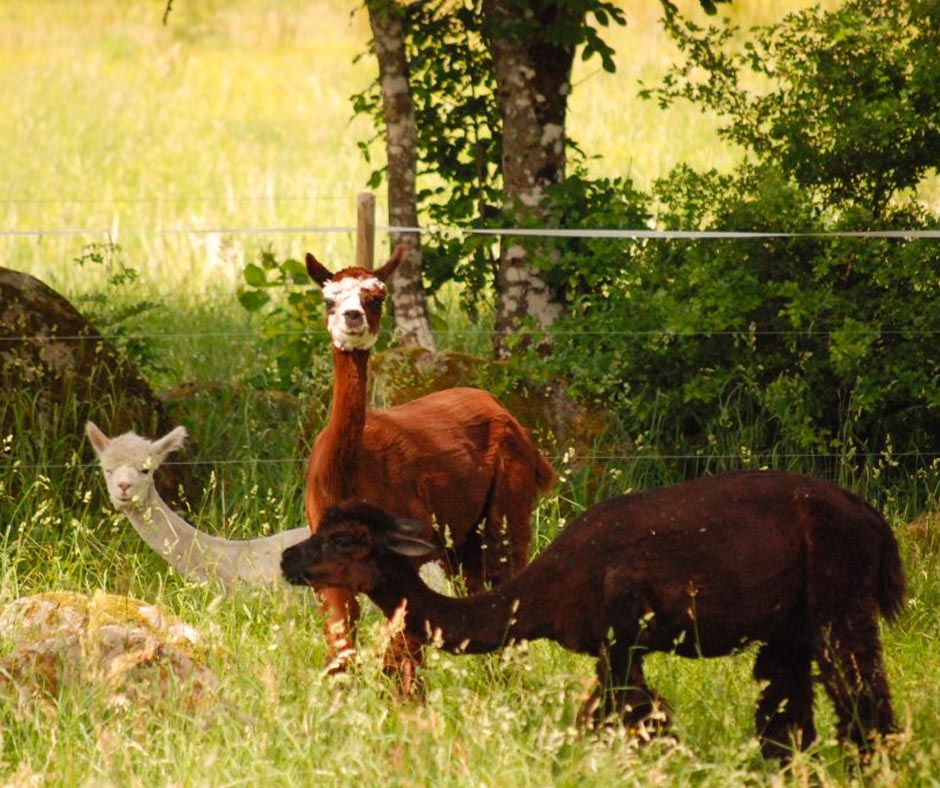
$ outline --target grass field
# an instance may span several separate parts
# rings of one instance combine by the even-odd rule
[[[753,653],[705,663],[659,655],[649,661],[650,682],[673,703],[677,739],[642,745],[621,729],[586,737],[572,723],[594,672],[590,661],[541,642],[483,659],[429,652],[423,702],[396,701],[380,671],[384,625],[373,609],[362,626],[360,665],[341,681],[324,676],[320,620],[306,592],[273,591],[222,596],[217,586],[188,583],[166,568],[108,506],[90,453],[67,457],[53,439],[28,452],[42,467],[16,464],[32,435],[0,436],[0,508],[8,519],[0,533],[0,603],[46,590],[109,591],[155,602],[204,634],[219,686],[208,702],[193,709],[173,696],[145,705],[114,708],[105,688],[81,684],[61,686],[53,703],[27,705],[10,696],[0,698],[0,782],[16,786],[287,785],[582,786],[635,785],[937,785],[940,778],[940,709],[935,698],[940,622],[940,544],[932,533],[903,526],[940,496],[937,467],[903,480],[861,479],[857,486],[884,510],[899,534],[910,580],[910,605],[899,624],[884,630],[886,655],[902,732],[893,750],[859,773],[835,744],[833,714],[824,696],[817,703],[820,742],[783,771],[760,759],[751,724],[758,686],[749,678]],[[349,4],[319,0],[176,0],[168,27],[161,26],[163,2],[0,0],[0,184],[0,264],[34,274],[73,299],[105,291],[117,302],[150,299],[162,303],[135,323],[155,357],[145,370],[157,390],[192,380],[237,384],[237,396],[223,408],[203,403],[191,428],[199,446],[184,457],[212,465],[213,475],[191,520],[207,530],[241,536],[302,523],[299,440],[307,410],[325,414],[329,373],[285,410],[249,386],[259,371],[260,328],[239,309],[234,295],[242,265],[267,246],[284,255],[314,249],[325,261],[345,261],[353,248],[352,232],[263,232],[267,227],[343,227],[354,223],[355,200],[369,172],[355,145],[368,131],[352,117],[348,97],[371,79],[371,61],[352,62],[368,40],[367,20]],[[670,48],[654,25],[658,3],[629,0],[629,28],[611,32],[620,57],[616,76],[579,62],[571,108],[571,132],[604,172],[631,175],[643,187],[678,162],[730,168],[738,154],[712,141],[714,121],[682,107],[665,114],[636,98],[638,80],[653,82],[670,61]],[[575,475],[544,501],[534,521],[542,545],[565,518],[591,503]],[[111,292],[102,266],[78,265],[87,243],[119,242],[125,263],[141,272],[138,282]],[[643,468],[612,460],[604,490],[626,490],[643,485]],[[727,9],[743,26],[769,20],[769,5],[742,2]],[[774,15],[802,3],[772,3]]]
[[[165,28],[161,23],[163,4],[97,0],[79,5],[43,0],[27,3],[0,1],[0,86],[7,101],[0,128],[5,154],[0,161],[0,227],[9,232],[50,231],[45,235],[0,235],[0,254],[7,265],[33,272],[70,291],[84,286],[71,264],[84,243],[109,239],[120,244],[150,283],[177,292],[166,283],[185,281],[190,292],[232,281],[244,259],[266,243],[291,254],[312,246],[332,257],[350,253],[351,233],[234,234],[205,232],[219,228],[340,227],[355,223],[355,199],[370,172],[355,146],[369,131],[361,119],[353,120],[348,97],[372,80],[371,60],[353,61],[368,42],[368,20],[350,4],[301,0],[176,3]],[[730,167],[738,154],[708,140],[715,122],[681,105],[665,114],[637,97],[640,80],[654,85],[675,52],[656,24],[659,4],[633,0],[626,4],[629,26],[609,31],[619,57],[617,74],[604,73],[596,62],[576,63],[569,130],[589,154],[603,157],[592,165],[599,171],[631,175],[642,188],[682,160],[697,166]],[[727,9],[743,27],[769,19],[734,3]],[[790,0],[775,5],[778,14],[802,3]],[[55,231],[78,229],[89,233],[59,237]],[[385,210],[378,194],[380,222]]]

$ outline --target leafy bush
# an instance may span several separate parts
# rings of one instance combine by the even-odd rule
[[[671,4],[667,4],[667,27],[687,58],[673,69],[660,90],[646,92],[666,104],[683,97],[728,118],[720,133],[766,162],[773,162],[788,176],[836,212],[849,205],[862,205],[877,219],[885,218],[898,191],[915,187],[928,169],[936,167],[940,150],[940,61],[935,57],[940,41],[940,10],[936,3],[919,0],[886,3],[876,0],[850,0],[831,12],[812,7],[790,15],[780,24],[755,29],[741,53],[732,55],[728,49],[736,28],[711,26],[703,30],[680,18]],[[776,87],[760,95],[747,88],[751,74],[764,78]]]
[[[655,185],[656,225],[665,229],[795,233],[796,237],[651,241],[609,249],[609,269],[602,286],[589,288],[566,323],[558,326],[552,356],[539,364],[542,374],[566,374],[578,391],[615,407],[636,432],[655,426],[661,450],[686,451],[718,446],[726,434],[749,435],[755,449],[780,455],[835,455],[850,459],[866,452],[940,452],[940,360],[934,339],[940,332],[940,316],[935,307],[940,291],[940,252],[934,240],[840,236],[850,231],[937,229],[938,221],[906,193],[937,160],[940,101],[923,93],[925,82],[937,69],[926,42],[940,43],[940,16],[921,3],[882,4],[857,0],[834,12],[806,11],[758,34],[737,60],[720,50],[729,34],[714,27],[704,32],[671,16],[670,25],[688,58],[657,95],[664,103],[682,96],[723,112],[728,122],[723,134],[750,150],[751,160],[729,176],[679,168]],[[741,87],[746,67],[780,82],[768,96],[754,96]],[[885,134],[885,112],[902,125]],[[597,264],[588,257],[585,270],[593,272]]]
[[[246,283],[238,289],[238,301],[248,312],[262,316],[262,338],[266,381],[258,381],[264,389],[270,386],[286,391],[297,390],[310,372],[316,341],[325,333],[319,311],[320,301],[317,288],[310,279],[302,262],[289,258],[279,262],[270,250],[261,250],[257,263],[249,263],[242,272]]]
[[[506,208],[502,180],[502,122],[497,97],[498,87],[486,40],[503,17],[478,0],[459,3],[442,0],[401,5],[374,0],[368,4],[372,12],[400,14],[404,17],[411,97],[415,114],[418,154],[418,207],[428,224],[469,229],[512,225],[519,219]],[[470,234],[436,234],[422,237],[423,273],[432,294],[450,280],[462,286],[463,307],[475,318],[493,283],[498,257],[494,238]],[[598,59],[605,70],[614,71],[613,49],[604,41],[600,31],[610,26],[627,24],[625,14],[618,4],[601,0],[580,0],[574,3],[550,4],[534,13],[507,14],[510,27],[540,26],[547,42],[579,48],[582,60]],[[381,87],[378,80],[353,97],[354,112],[371,118],[374,129],[383,129]],[[358,145],[366,160],[370,161],[370,146],[383,136],[379,131]],[[583,154],[576,142],[566,137],[569,160],[583,161]],[[380,186],[386,172],[380,167],[372,173],[369,184],[373,188]],[[714,12],[713,3],[703,0],[702,6]]]

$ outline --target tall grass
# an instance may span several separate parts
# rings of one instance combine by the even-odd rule
[[[313,783],[335,785],[363,782],[402,785],[603,785],[607,784],[796,785],[920,785],[936,780],[935,733],[940,722],[932,694],[937,660],[932,644],[938,630],[937,546],[903,539],[912,583],[912,605],[900,625],[886,630],[886,651],[897,707],[906,731],[891,758],[877,761],[868,774],[856,773],[832,740],[835,722],[824,697],[817,703],[821,742],[782,773],[759,758],[750,720],[758,687],[749,678],[752,655],[698,662],[662,655],[649,659],[649,679],[673,704],[677,739],[643,745],[619,728],[589,736],[575,731],[574,716],[594,671],[590,661],[541,642],[483,658],[457,657],[430,650],[424,674],[425,696],[421,701],[399,702],[381,672],[381,653],[388,636],[377,612],[369,608],[360,633],[361,656],[354,673],[340,680],[324,677],[321,629],[308,594],[300,590],[240,592],[224,598],[216,586],[186,583],[153,557],[123,520],[88,502],[65,507],[49,485],[27,491],[28,509],[17,533],[4,544],[3,599],[53,588],[86,591],[102,588],[155,602],[204,632],[210,647],[209,664],[220,677],[220,686],[208,704],[191,711],[170,697],[142,707],[113,710],[97,688],[64,685],[52,704],[24,709],[8,698],[0,700],[4,776],[11,780],[42,779],[56,785],[167,784],[204,785]],[[260,523],[269,501],[241,506]],[[79,502],[92,501],[90,489],[76,489]],[[550,499],[539,514],[550,517],[556,503]]]
[[[354,144],[367,134],[351,117],[347,97],[371,79],[371,62],[351,63],[368,38],[365,19],[348,4],[298,0],[176,0],[168,28],[159,24],[164,3],[0,1],[0,89],[7,110],[0,117],[0,230],[90,228],[89,235],[0,235],[2,264],[36,274],[71,298],[106,291],[114,308],[144,299],[159,302],[132,325],[150,350],[144,371],[160,391],[196,383],[172,411],[191,428],[194,444],[178,458],[195,464],[206,489],[185,516],[206,531],[244,537],[302,523],[302,462],[309,437],[324,420],[329,394],[329,365],[325,346],[310,384],[291,400],[253,387],[265,370],[258,329],[234,302],[240,265],[268,244],[282,256],[313,248],[326,259],[341,259],[352,250],[352,233],[261,235],[209,232],[218,228],[350,224],[367,171]],[[699,663],[661,655],[649,659],[650,681],[674,704],[676,738],[643,745],[620,728],[585,736],[572,723],[594,673],[590,660],[541,642],[485,658],[456,657],[429,650],[423,699],[401,703],[380,670],[386,624],[370,607],[361,626],[359,663],[349,677],[324,676],[320,621],[309,594],[297,589],[222,595],[218,586],[189,583],[167,568],[108,505],[90,450],[76,454],[51,421],[43,433],[24,429],[31,401],[0,404],[25,415],[0,442],[0,602],[51,589],[124,593],[156,603],[203,632],[220,686],[210,702],[193,710],[178,701],[187,691],[121,710],[110,707],[100,688],[65,684],[48,703],[25,705],[9,695],[0,696],[0,778],[14,785],[500,785],[922,785],[939,781],[940,715],[932,694],[940,662],[933,645],[940,631],[940,543],[931,531],[899,531],[911,581],[911,605],[898,626],[885,629],[886,654],[903,733],[894,752],[861,774],[833,742],[834,722],[824,697],[818,704],[821,741],[784,771],[760,759],[751,720],[758,687],[750,680],[751,654]],[[737,153],[712,144],[713,119],[661,112],[635,98],[638,77],[653,82],[672,56],[651,20],[658,4],[629,0],[629,28],[612,32],[620,71],[611,77],[579,63],[571,110],[572,132],[586,150],[605,156],[596,166],[648,183],[678,161],[733,166]],[[576,462],[534,517],[539,547],[549,541],[565,519],[602,496],[668,481],[674,469],[654,451],[656,423],[633,461],[613,457],[590,485]],[[885,458],[885,475],[849,480],[879,504],[897,526],[940,497],[940,470],[928,467],[907,480],[887,479],[891,458]],[[118,293],[108,291],[107,272],[74,262],[89,242],[120,242],[125,260],[142,277]],[[766,461],[747,457],[751,425],[743,421],[720,438],[728,464]],[[756,23],[793,5],[742,3],[721,10]],[[452,324],[462,319],[446,297],[439,308]]]

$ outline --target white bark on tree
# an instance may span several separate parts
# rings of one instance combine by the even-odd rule
[[[417,144],[416,122],[409,81],[402,8],[387,0],[368,0],[367,5],[379,69],[383,111],[386,127],[389,224],[394,227],[418,227],[416,194]],[[426,297],[421,277],[422,263],[420,236],[415,232],[392,233],[392,249],[401,242],[409,249],[391,280],[391,290],[396,329],[401,342],[435,350],[436,344],[430,325]]]
[[[519,220],[541,222],[545,186],[563,181],[565,174],[565,121],[574,49],[551,43],[538,35],[550,20],[546,15],[563,13],[558,9],[530,0],[484,0],[484,9],[488,19],[487,45],[493,59],[498,102],[502,119],[502,172],[506,209]],[[546,327],[564,312],[563,298],[549,287],[542,272],[531,264],[531,255],[538,241],[523,244],[517,238],[507,237],[502,242],[496,280],[498,294],[496,318],[497,354],[504,357],[508,352],[503,337],[517,331],[527,319],[534,318],[540,327]]]

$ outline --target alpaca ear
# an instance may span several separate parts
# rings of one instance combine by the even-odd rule
[[[385,283],[398,266],[407,251],[407,246],[404,244],[398,244],[389,259],[379,268],[372,272],[375,277]]]
[[[85,433],[91,443],[93,448],[98,455],[105,451],[110,444],[110,440],[90,419],[85,426]]]
[[[174,429],[165,436],[154,442],[154,452],[162,457],[174,451],[181,449],[184,445],[187,435],[186,427],[180,426]]]
[[[322,264],[315,258],[313,254],[308,252],[305,257],[306,268],[309,276],[313,281],[321,287],[332,277],[332,273]]]
[[[386,545],[389,550],[395,553],[408,557],[422,557],[430,554],[436,550],[437,546],[423,540],[407,536],[402,535],[398,533],[392,533],[387,538]]]
[[[386,538],[386,546],[391,551],[409,557],[423,557],[437,550],[438,546],[417,537],[427,529],[425,523],[419,520],[407,518],[396,518],[394,530],[389,533]]]

